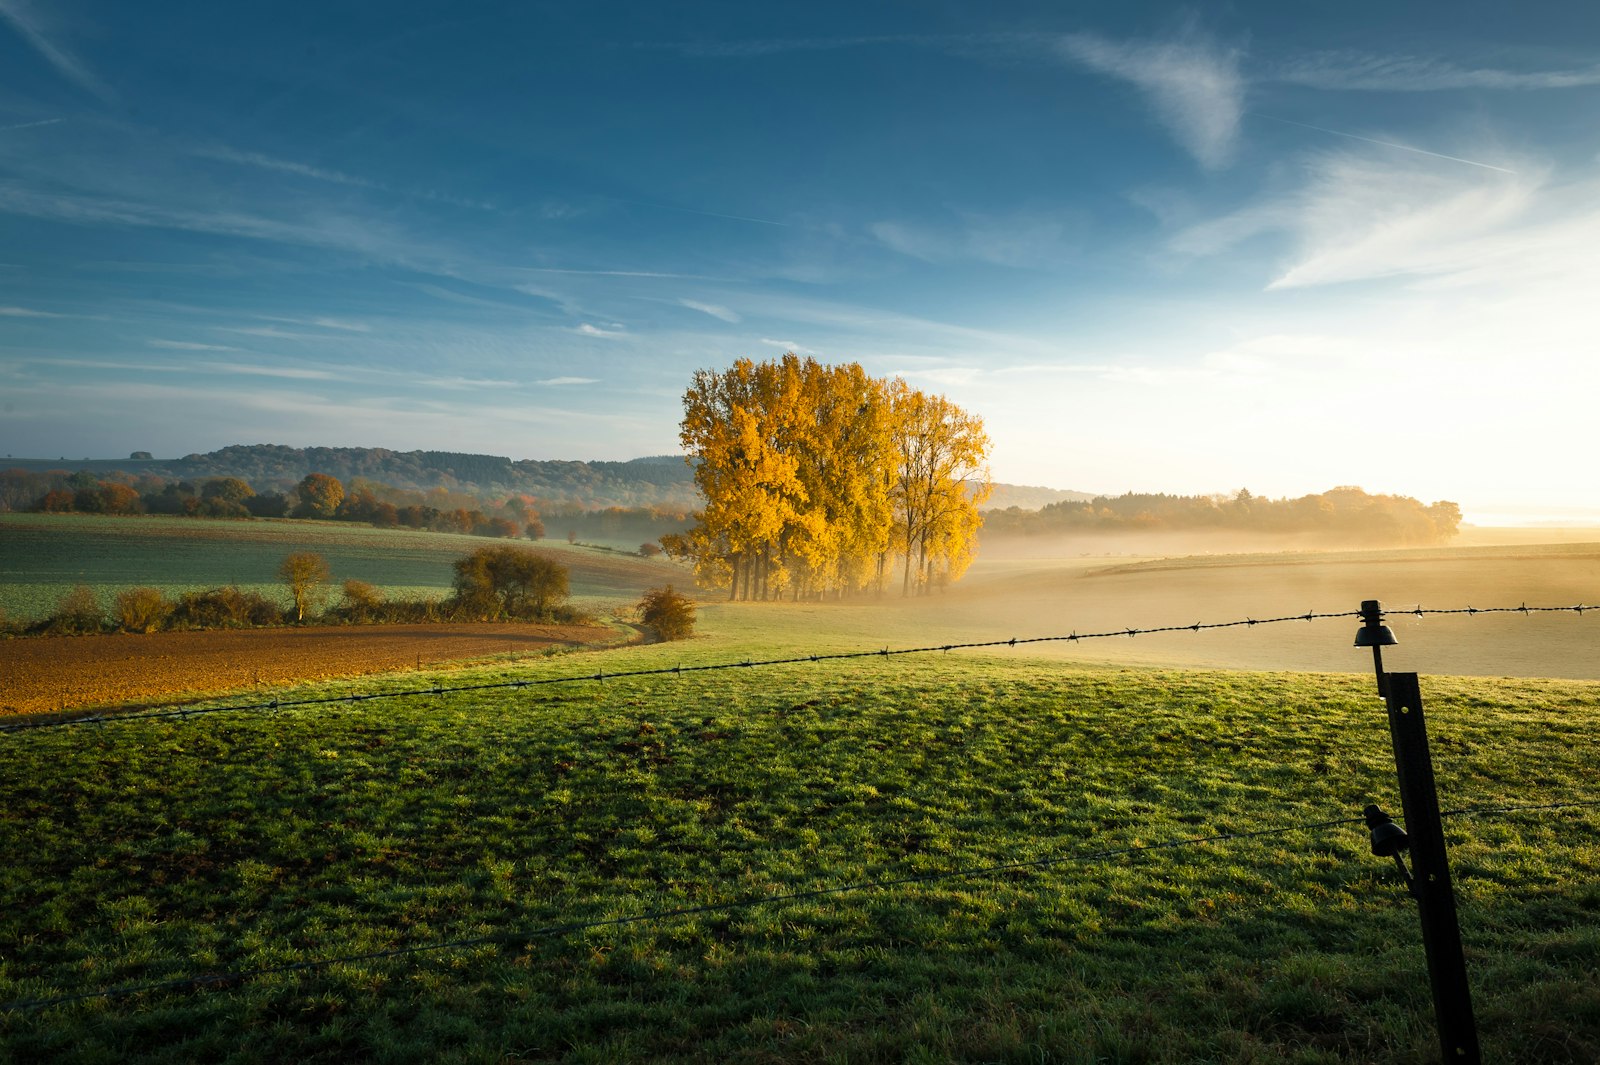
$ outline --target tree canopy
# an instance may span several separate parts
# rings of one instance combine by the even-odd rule
[[[830,366],[790,353],[775,361],[738,360],[725,371],[697,370],[686,393],[680,435],[706,506],[689,532],[661,539],[668,553],[692,560],[703,585],[728,588],[730,598],[827,597],[884,587],[893,562],[903,561],[902,589],[909,595],[960,576],[970,561],[989,480],[985,463],[988,445],[981,421],[941,396],[928,396],[903,382],[870,378],[858,363]]]

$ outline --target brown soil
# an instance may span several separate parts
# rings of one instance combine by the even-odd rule
[[[555,647],[592,646],[616,641],[616,631],[602,627],[519,624],[428,624],[422,625],[323,627],[37,638],[0,640],[0,713],[34,713],[93,706],[126,706],[203,693],[214,694],[355,675],[438,668],[445,663],[498,656],[513,659]]]

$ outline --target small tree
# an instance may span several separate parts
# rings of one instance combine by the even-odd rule
[[[642,621],[655,630],[661,640],[668,641],[688,638],[692,633],[695,621],[695,604],[687,597],[675,592],[671,584],[661,588],[654,588],[646,591],[639,605]]]
[[[320,586],[327,582],[331,575],[325,559],[320,555],[313,552],[295,552],[285,558],[279,569],[280,576],[289,587],[295,610],[297,622],[303,622],[308,609],[313,609],[320,594]]]
[[[643,557],[650,558],[659,556],[663,554],[663,549],[658,543],[648,541],[640,545],[639,554]]]
[[[531,620],[548,620],[569,595],[568,573],[565,567],[541,554],[511,545],[496,545],[477,549],[454,563],[456,602],[469,615],[487,619],[512,618]]]
[[[123,631],[135,633],[150,633],[160,628],[172,614],[174,606],[159,589],[148,587],[138,587],[122,590],[115,598],[113,615],[116,623]]]

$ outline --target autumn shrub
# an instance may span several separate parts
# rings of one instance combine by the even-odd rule
[[[342,601],[337,610],[338,614],[346,620],[356,623],[367,623],[374,620],[384,605],[384,597],[381,591],[370,583],[354,579],[347,579],[341,587]]]
[[[643,557],[650,558],[659,556],[663,554],[663,550],[661,546],[654,542],[644,542],[639,549],[639,554]]]
[[[177,627],[201,629],[250,627],[283,624],[284,612],[278,604],[257,593],[230,586],[181,594],[172,614],[172,623]]]
[[[78,585],[60,598],[55,610],[45,624],[45,631],[54,634],[86,634],[101,632],[104,625],[104,615],[95,592],[87,585]]]
[[[692,633],[695,621],[695,606],[691,599],[676,592],[670,584],[664,587],[648,589],[639,604],[641,621],[654,629],[661,641],[668,641],[688,638]]]
[[[159,589],[148,587],[134,587],[119,592],[115,598],[113,609],[113,619],[117,627],[125,632],[138,633],[150,633],[162,627],[173,613],[174,605]]]

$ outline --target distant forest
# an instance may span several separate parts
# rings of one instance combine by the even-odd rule
[[[1411,497],[1367,493],[1359,487],[1341,486],[1319,494],[1273,500],[1242,490],[1232,496],[1191,496],[1128,493],[1120,496],[1054,503],[1030,512],[1016,507],[986,513],[983,534],[989,538],[1009,536],[1056,536],[1083,533],[1210,531],[1300,536],[1330,542],[1379,545],[1424,545],[1441,543],[1456,535],[1462,517],[1457,503],[1442,501],[1427,505]]]
[[[12,460],[0,474],[0,510],[37,510],[50,491],[73,492],[72,509],[112,513],[143,512],[219,516],[229,492],[216,483],[231,478],[247,482],[254,499],[228,500],[261,517],[292,510],[296,485],[315,472],[344,481],[352,497],[344,516],[351,517],[355,505],[373,496],[398,507],[423,506],[445,513],[465,510],[527,523],[529,513],[542,519],[552,536],[625,542],[650,540],[687,528],[702,503],[691,466],[679,455],[647,457],[624,462],[534,460],[434,451],[397,452],[378,448],[295,448],[278,445],[238,445],[172,460],[153,459],[141,453],[127,460]],[[1422,503],[1411,497],[1370,494],[1357,487],[1339,487],[1319,494],[1275,500],[1241,491],[1233,495],[1190,496],[1130,493],[1116,497],[997,483],[984,514],[983,538],[1058,536],[1079,533],[1206,531],[1281,534],[1328,542],[1381,545],[1435,544],[1456,534],[1462,516],[1455,502]],[[131,494],[103,487],[114,484],[131,489]]]
[[[543,513],[593,511],[611,508],[662,508],[687,512],[703,505],[691,467],[682,455],[654,456],[622,461],[518,460],[500,456],[433,451],[398,452],[380,448],[296,448],[279,445],[234,445],[208,453],[187,455],[180,459],[152,459],[143,451],[126,460],[11,460],[8,464],[21,474],[90,472],[98,479],[127,481],[142,475],[167,481],[199,483],[214,478],[239,478],[259,491],[286,492],[311,473],[325,473],[346,482],[365,480],[413,491],[442,490],[488,502],[516,494],[538,499]],[[1062,500],[1091,498],[1089,494],[1037,487],[996,484],[988,506],[1033,508]],[[8,500],[0,491],[0,508],[27,509],[30,501]]]

